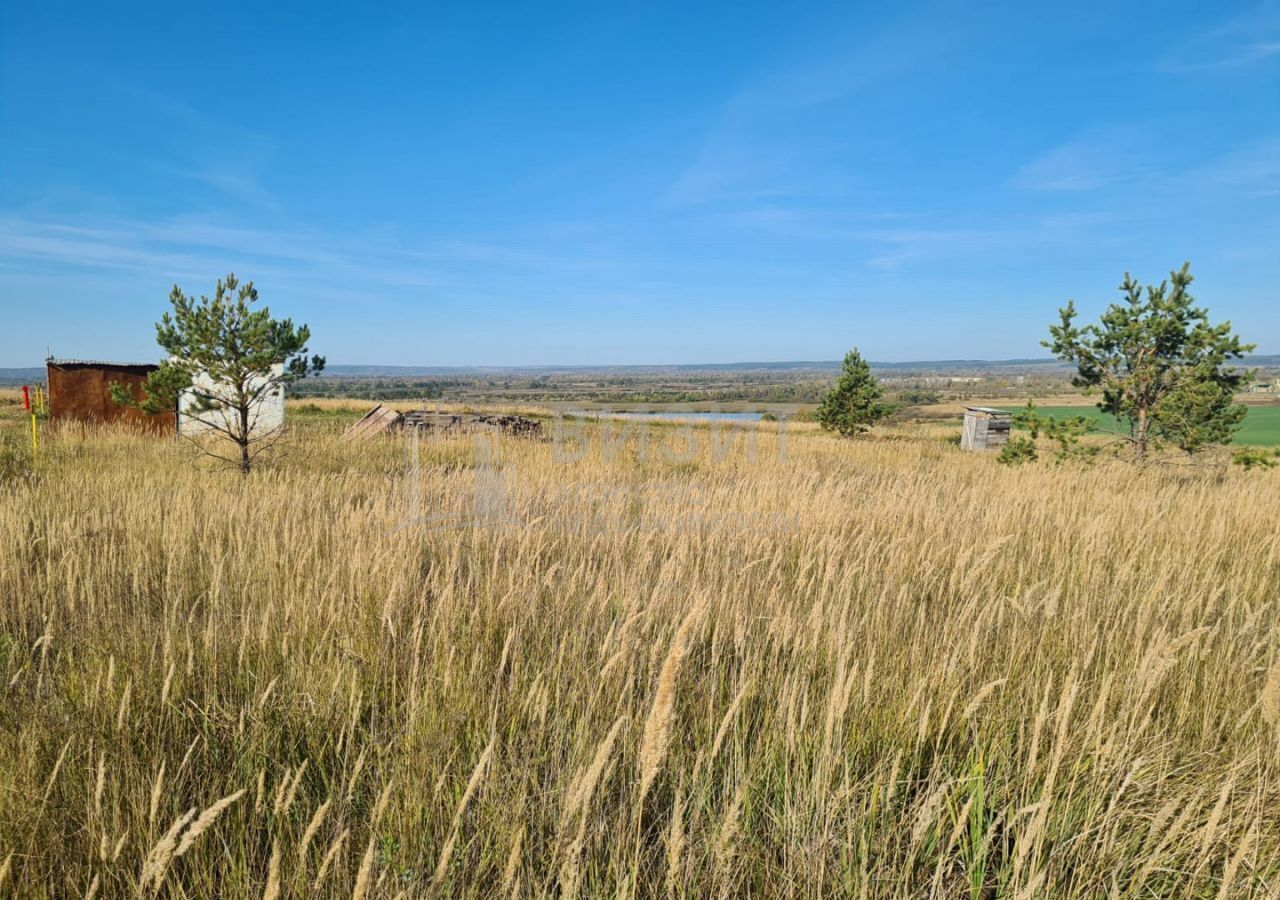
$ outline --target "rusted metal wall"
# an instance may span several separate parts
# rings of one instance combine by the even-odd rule
[[[101,364],[97,363],[51,363],[47,364],[50,416],[53,421],[71,421],[91,423],[124,422],[150,432],[171,433],[176,432],[176,411],[150,416],[137,409],[115,404],[110,395],[111,383],[127,385],[136,401],[145,398],[143,389],[148,373],[157,367],[152,365]]]

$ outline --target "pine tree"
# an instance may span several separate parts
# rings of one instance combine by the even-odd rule
[[[1072,383],[1089,391],[1101,390],[1099,408],[1127,424],[1127,431],[1119,436],[1131,445],[1134,460],[1143,461],[1151,449],[1168,443],[1188,453],[1229,442],[1245,416],[1246,408],[1234,402],[1235,393],[1253,373],[1225,365],[1254,349],[1232,334],[1230,323],[1210,324],[1206,309],[1196,307],[1188,290],[1193,278],[1186,263],[1167,280],[1144,290],[1127,272],[1120,287],[1127,301],[1109,306],[1097,324],[1076,328],[1074,301],[1060,311],[1061,323],[1050,327],[1051,340],[1043,342],[1058,358],[1074,362],[1079,370]]]
[[[871,372],[870,366],[856,348],[847,353],[842,363],[841,374],[835,386],[822,400],[814,416],[824,429],[833,430],[847,438],[866,431],[878,421],[892,414],[897,406],[882,400],[883,390]]]
[[[235,464],[247,475],[257,454],[269,447],[280,434],[255,427],[259,404],[287,384],[322,370],[326,361],[320,356],[307,357],[308,326],[295,326],[290,319],[272,320],[268,307],[254,308],[259,296],[252,282],[241,284],[232,273],[217,283],[214,297],[188,297],[176,284],[170,294],[172,313],[166,312],[157,326],[157,341],[169,356],[147,379],[145,400],[139,406],[150,414],[176,409],[179,395],[186,392],[192,401],[182,412],[200,423],[209,433],[231,443],[229,455],[218,452],[216,443],[201,442],[201,447],[211,455]],[[117,403],[133,404],[132,398],[122,386],[112,384],[112,396]]]

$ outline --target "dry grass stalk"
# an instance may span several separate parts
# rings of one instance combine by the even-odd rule
[[[659,673],[653,704],[645,721],[640,750],[640,785],[637,806],[641,805],[658,773],[669,745],[674,708],[676,683],[692,632],[700,620],[701,608],[696,608],[688,613],[676,633]]]
[[[163,759],[154,779],[150,796],[148,810],[148,830],[153,832],[156,826],[164,782],[165,769],[167,762]]]
[[[322,824],[330,805],[330,799],[326,799],[316,810],[305,829],[297,850],[298,861],[300,865],[305,863],[308,848]]]
[[[1002,677],[989,682],[980,688],[965,707],[961,715],[961,719],[966,721],[974,715],[986,699],[1009,679]]]
[[[349,834],[349,829],[343,829],[335,838],[325,853],[312,886],[313,893],[318,892],[325,882],[326,877],[335,860],[345,844]]]
[[[55,784],[65,758],[71,744],[71,737],[64,744],[57,758],[46,783],[42,797],[41,804],[42,809],[47,802]]]
[[[371,836],[368,842],[358,870],[355,886],[352,895],[352,900],[363,900],[367,895],[371,885],[370,881],[375,854],[376,844],[376,838]]]
[[[440,853],[437,865],[431,883],[438,889],[443,883],[458,835],[461,827],[462,819],[467,807],[480,785],[493,753],[495,737],[491,737],[473,770],[455,811],[448,837]]]
[[[674,896],[681,883],[681,870],[685,845],[685,800],[683,791],[678,790],[673,805],[667,843],[667,864],[666,887],[668,896]]]
[[[508,897],[513,896],[519,888],[519,872],[524,839],[524,829],[520,828],[516,833],[511,845],[503,871],[501,886],[501,895]]]
[[[246,789],[241,789],[219,800],[202,812],[191,827],[184,835],[174,854],[174,859],[183,856],[195,843],[204,832],[213,825],[217,817],[246,793]]]
[[[1216,900],[1225,900],[1236,895],[1234,888],[1238,872],[1246,856],[1252,851],[1258,835],[1256,824],[1242,837],[1234,854],[1227,863],[1221,878],[1219,891],[1216,896]]]
[[[1260,710],[1264,721],[1273,726],[1280,725],[1280,661],[1270,666],[1259,700]]]
[[[269,861],[267,882],[264,889],[263,900],[278,900],[281,888],[280,871],[281,852],[278,838],[273,844],[272,853]]]
[[[158,893],[178,843],[179,834],[199,813],[198,807],[192,807],[174,821],[170,828],[152,848],[145,859],[140,877],[140,883],[143,889]]]
[[[750,685],[749,681],[744,681],[723,717],[712,742],[711,748],[707,758],[712,762],[717,758],[723,743],[729,733],[734,722],[738,711]]]
[[[591,762],[587,768],[574,782],[565,800],[565,807],[561,817],[562,828],[577,817],[577,827],[574,837],[565,850],[559,876],[562,897],[574,897],[578,894],[581,872],[581,859],[586,839],[586,832],[591,803],[610,758],[614,744],[626,720],[625,714],[618,717],[608,733],[598,746]]]

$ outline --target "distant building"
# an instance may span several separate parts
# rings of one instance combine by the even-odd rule
[[[201,396],[213,397],[225,403],[234,400],[234,390],[228,385],[216,384],[206,373],[198,373],[193,379],[192,387],[180,393],[178,404],[178,431],[185,436],[193,436],[225,428],[238,429],[238,412],[230,409],[203,411],[197,409]],[[284,391],[282,386],[277,385],[264,391],[250,406],[249,422],[251,435],[261,437],[283,429],[284,423]],[[268,379],[261,379],[249,385],[251,390],[263,387]],[[283,364],[273,367],[273,375],[278,377],[284,374]]]
[[[111,423],[122,422],[152,433],[172,433],[176,426],[176,414],[172,412],[149,415],[134,407],[117,404],[111,397],[111,384],[119,384],[126,387],[135,401],[142,401],[145,396],[144,388],[148,374],[159,367],[153,364],[70,359],[57,359],[50,357],[46,362],[50,417],[52,421],[91,423]]]
[[[1008,442],[1011,428],[1011,415],[1008,411],[985,407],[965,407],[961,446],[962,450],[979,451],[1000,448]]]

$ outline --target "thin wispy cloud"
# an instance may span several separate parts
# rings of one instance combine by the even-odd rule
[[[1053,148],[1022,166],[1013,176],[1012,185],[1020,189],[1038,191],[1085,192],[1137,181],[1160,172],[1154,160],[1158,152],[1137,129],[1129,128],[1107,128],[1093,131]]]
[[[284,209],[284,202],[265,185],[264,171],[277,160],[279,147],[275,138],[233,122],[217,118],[174,96],[131,84],[113,83],[109,86],[118,102],[135,108],[158,131],[182,136],[171,148],[172,156],[167,159],[144,159],[139,162],[151,171],[170,178],[203,185],[223,201],[256,210],[277,213]]]
[[[1184,180],[1211,190],[1230,192],[1247,197],[1264,198],[1280,196],[1280,137],[1253,142],[1229,151],[1185,173]]]
[[[1178,73],[1210,72],[1214,70],[1232,70],[1280,60],[1280,6],[1272,1],[1258,6],[1180,44],[1158,62],[1158,68],[1163,71]]]
[[[536,247],[522,241],[434,240],[335,234],[309,229],[238,226],[187,216],[154,219],[77,217],[74,221],[41,219],[11,214],[0,216],[0,265],[10,270],[51,266],[71,270],[131,272],[200,284],[228,270],[345,293],[385,289],[420,290],[428,297],[443,291],[471,290],[494,283],[581,279],[617,264],[601,251],[569,254],[554,247]]]
[[[218,163],[200,169],[182,173],[186,177],[209,186],[226,197],[244,204],[276,212],[282,211],[283,205],[280,199],[263,185],[259,179],[242,168],[229,165],[225,163]]]
[[[1153,123],[1141,132],[1135,129],[1111,130],[1088,134],[1053,149],[1022,166],[1010,181],[1015,188],[1032,191],[1086,192],[1140,185],[1151,190],[1183,189],[1204,193],[1232,194],[1247,197],[1267,197],[1280,193],[1280,137],[1257,140],[1206,157],[1174,159],[1144,135],[1158,135],[1162,129]],[[1192,155],[1184,149],[1183,157]]]
[[[997,254],[1009,257],[1016,255],[1033,256],[1041,254],[1055,247],[1074,246],[1087,242],[1095,246],[1102,246],[1113,242],[1114,237],[1109,228],[1115,217],[1105,214],[1082,214],[1078,216],[1044,217],[1025,215],[1013,218],[994,216],[963,222],[948,222],[942,219],[929,226],[913,228],[887,228],[860,232],[852,238],[873,249],[864,263],[871,268],[883,272],[900,272],[912,266],[925,271],[936,271],[941,267],[966,263],[976,257]]]
[[[850,35],[827,48],[822,56],[773,70],[741,88],[714,114],[693,159],[671,182],[663,199],[670,206],[695,206],[720,200],[755,201],[799,195],[822,195],[843,189],[843,174],[829,163],[827,156],[847,157],[840,144],[847,140],[825,133],[829,118],[850,115],[831,108],[838,105],[855,103],[862,92],[874,90],[889,79],[924,63],[937,63],[948,45],[938,29],[904,22],[884,29],[874,36]]]
[[[1046,215],[1031,213],[990,213],[977,210],[956,212],[842,212],[764,208],[731,213],[724,218],[732,227],[760,232],[792,243],[846,247],[853,262],[877,272],[902,272],[915,266],[922,271],[995,253],[1012,254],[1041,251],[1051,247],[1087,242],[1096,246],[1110,243],[1112,231],[1122,219],[1115,211],[1094,210]]]

